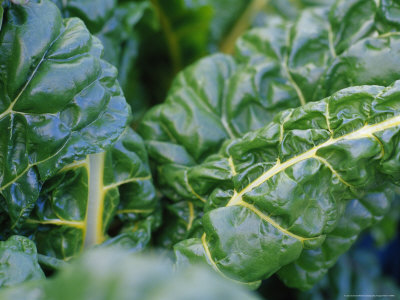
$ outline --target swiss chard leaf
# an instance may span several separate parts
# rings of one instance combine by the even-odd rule
[[[295,262],[286,266],[279,270],[278,274],[281,279],[287,286],[294,287],[301,289],[309,289],[313,287],[315,283],[319,281],[336,262],[342,254],[346,252],[354,243],[363,230],[370,227],[382,218],[388,211],[391,206],[394,196],[393,186],[377,189],[372,191],[365,196],[347,202],[344,213],[334,230],[327,235],[325,241],[320,248],[312,250],[305,250]]]
[[[157,164],[158,178],[162,192],[175,202],[190,199],[194,201],[205,200],[194,193],[187,180],[187,166],[192,166],[202,162],[208,157],[216,152],[227,139],[239,137],[248,132],[259,128],[270,122],[279,111],[323,98],[340,89],[350,86],[365,84],[377,84],[386,86],[399,78],[400,36],[394,33],[389,33],[377,36],[378,30],[375,20],[381,8],[376,6],[375,1],[356,1],[348,2],[338,1],[331,10],[325,8],[309,9],[302,12],[294,24],[282,19],[273,19],[267,27],[253,29],[242,37],[237,44],[237,53],[235,57],[218,54],[204,59],[186,69],[176,77],[165,102],[149,111],[145,116],[139,130],[146,141],[151,159]],[[358,26],[347,25],[350,19]],[[305,28],[313,28],[312,32]],[[359,10],[360,4],[364,9]]]
[[[146,152],[142,139],[131,129],[126,129],[112,149],[106,152],[90,155],[84,160],[65,166],[60,172],[45,183],[39,199],[30,218],[26,221],[25,229],[34,239],[40,253],[62,259],[68,259],[77,254],[85,247],[101,244],[107,240],[106,245],[114,244],[120,244],[133,251],[141,250],[150,243],[151,233],[159,222],[159,217],[154,213],[158,201],[152,181]],[[108,230],[118,220],[113,235],[120,234],[109,240]]]
[[[48,1],[31,1],[24,5],[10,4],[5,13],[5,22],[0,34],[0,122],[0,194],[1,202],[11,221],[10,228],[17,228],[30,213],[38,197],[42,183],[66,165],[85,158],[87,154],[101,152],[110,147],[118,138],[125,128],[130,111],[117,82],[115,68],[101,59],[102,47],[99,41],[88,32],[82,21],[73,18],[63,20],[56,6]],[[44,10],[46,17],[41,17]]]
[[[191,201],[199,207],[208,200],[210,190],[214,188],[212,182],[216,180],[229,185],[229,173],[223,172],[229,162],[213,161],[213,156],[227,139],[241,136],[251,130],[259,128],[268,123],[279,111],[327,96],[333,91],[356,84],[387,84],[399,78],[398,63],[400,41],[395,33],[382,34],[381,18],[382,4],[377,7],[374,1],[337,1],[332,8],[318,8],[301,11],[295,24],[281,18],[271,18],[264,27],[251,30],[238,41],[236,57],[216,55],[202,60],[180,73],[175,80],[165,103],[154,108],[146,115],[139,129],[146,141],[151,159],[156,163],[159,186],[164,194],[174,201]],[[180,235],[166,234],[164,240],[167,244],[182,237],[196,237],[198,233],[185,231],[184,220],[191,217],[183,209],[172,225],[179,229]],[[299,287],[309,286],[311,281],[319,280],[340,254],[336,251],[331,257],[321,255],[318,261],[326,261],[318,276],[307,274],[313,279],[298,282]],[[354,233],[354,239],[345,241],[348,248],[359,233]],[[204,162],[209,168],[196,168],[195,166]],[[307,275],[296,274],[296,278],[301,277],[305,279]],[[181,203],[182,208],[189,205]]]
[[[321,101],[307,104],[299,108],[285,111],[276,116],[273,122],[263,128],[248,134],[225,145],[219,153],[203,163],[188,170],[188,179],[195,192],[207,199],[206,212],[202,220],[205,233],[201,239],[190,239],[175,245],[179,262],[204,260],[217,270],[240,281],[251,282],[268,277],[283,267],[280,275],[284,277],[297,267],[284,267],[297,260],[301,268],[315,270],[314,264],[318,265],[317,278],[352,243],[360,231],[382,215],[387,210],[388,195],[375,190],[386,187],[387,182],[398,182],[400,174],[400,168],[397,160],[400,113],[397,100],[400,94],[400,82],[396,82],[387,88],[379,86],[363,86],[344,89]],[[358,198],[354,205],[360,205],[359,209],[346,208],[345,223],[340,223],[347,200]],[[323,253],[321,265],[314,256],[315,252],[306,249],[320,249]],[[308,277],[295,285],[306,289]],[[354,224],[350,232],[347,224]]]
[[[168,204],[167,199],[164,199],[165,209],[163,218],[165,221],[157,233],[157,244],[165,248],[170,249],[178,242],[191,237],[200,237],[203,233],[201,218],[203,214],[202,208],[194,205],[192,201],[184,201]]]
[[[150,10],[152,11],[151,5],[149,1],[137,2],[119,3],[113,0],[90,0],[80,1],[70,0],[66,1],[52,0],[60,9],[64,17],[78,17],[83,20],[92,34],[99,38],[104,47],[104,59],[118,68],[118,80],[124,92],[125,97],[132,108],[134,122],[139,119],[149,104],[141,85],[136,65],[140,42],[141,40],[139,32],[138,25]]]

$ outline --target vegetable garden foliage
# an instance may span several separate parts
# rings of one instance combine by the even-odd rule
[[[399,36],[393,31],[397,28],[384,12],[388,10],[388,2],[383,2],[377,7],[375,1],[337,1],[332,8],[318,7],[301,11],[296,21],[288,21],[278,16],[270,17],[268,24],[251,30],[237,41],[235,57],[219,54],[205,58],[181,72],[175,79],[165,103],[155,107],[145,115],[138,132],[145,138],[151,160],[155,162],[159,186],[162,192],[174,201],[191,200],[197,206],[206,200],[193,189],[187,167],[201,163],[211,155],[215,154],[227,139],[239,137],[248,132],[264,126],[281,110],[323,98],[342,88],[355,85],[368,84],[388,85],[399,77]],[[182,222],[180,238],[188,235]],[[192,218],[187,214],[185,219]],[[180,239],[176,236],[175,241]]]
[[[152,183],[150,171],[147,162],[147,155],[140,137],[130,129],[126,130],[112,149],[106,152],[88,156],[85,160],[79,161],[65,167],[55,176],[46,182],[33,212],[27,222],[25,231],[31,232],[40,253],[63,259],[68,259],[81,251],[85,245],[89,246],[103,243],[108,238],[107,231],[111,224],[117,220],[122,224],[122,228],[118,228],[119,235],[107,240],[106,245],[118,243],[131,249],[140,250],[147,246],[150,241],[151,233],[160,223],[159,214],[154,214],[158,200]]]
[[[158,202],[152,182],[147,155],[141,137],[126,127],[130,112],[116,79],[116,70],[100,58],[102,47],[98,39],[90,35],[81,20],[74,18],[62,19],[56,6],[48,1],[31,1],[24,6],[12,5],[6,9],[6,23],[2,29],[0,47],[2,68],[1,73],[2,100],[1,125],[3,134],[0,144],[2,150],[1,163],[1,192],[3,216],[2,235],[7,236],[13,233],[22,233],[29,236],[35,241],[40,253],[65,260],[79,253],[84,247],[102,243],[107,239],[107,230],[113,222],[120,221],[113,234],[120,234],[107,241],[106,245],[118,243],[139,251],[149,244],[151,232],[159,223],[159,214],[153,214]],[[46,10],[46,23],[40,16]]]
[[[64,17],[79,17],[84,21],[91,33],[98,37],[104,46],[104,59],[116,66],[119,72],[118,79],[128,102],[132,107],[132,115],[136,125],[139,121],[143,114],[149,107],[150,102],[160,102],[163,98],[174,74],[193,61],[211,52],[216,52],[220,46],[227,51],[233,51],[234,41],[239,33],[245,30],[251,23],[259,9],[266,7],[266,0],[235,0],[234,5],[229,1],[220,0],[216,1],[169,1],[147,0],[143,1],[89,0],[82,1],[70,0],[66,1],[52,0],[60,9]],[[159,87],[156,91],[154,85]]]
[[[118,71],[118,79],[128,103],[132,106],[132,118],[137,121],[148,107],[147,96],[140,83],[139,73],[136,67],[139,47],[141,41],[140,28],[139,24],[147,22],[149,26],[155,26],[151,24],[156,22],[151,5],[148,1],[138,2],[126,2],[111,0],[88,0],[82,1],[70,0],[66,1],[56,0],[52,0],[60,9],[64,17],[78,17],[84,21],[90,32],[100,39],[104,47],[104,52],[103,59],[117,67]]]
[[[32,299],[81,298],[88,293],[120,299],[131,297],[185,299],[194,295],[209,299],[225,297],[254,298],[251,294],[231,287],[231,283],[253,287],[275,273],[286,286],[301,289],[311,289],[354,243],[364,229],[381,222],[372,232],[379,244],[387,241],[399,217],[390,207],[398,207],[400,105],[400,41],[396,2],[383,0],[293,1],[288,11],[282,10],[281,3],[256,0],[249,2],[238,0],[224,11],[227,1],[137,1],[87,0],[83,1],[32,0],[28,1],[0,1],[0,225],[1,287],[32,281],[5,291],[0,297],[13,300],[29,295]],[[155,262],[143,256],[133,257],[129,254],[155,246],[174,250],[177,270],[172,276],[171,264],[167,258]],[[152,108],[140,123],[141,103],[166,88],[162,80],[177,72],[165,102]],[[215,54],[202,59],[180,72],[185,66],[201,56],[218,49],[230,54],[235,45],[235,55]],[[197,263],[207,264],[218,273],[213,276],[191,268]],[[167,67],[152,58],[169,56]],[[140,136],[127,126],[133,119],[137,125]],[[60,294],[58,286],[71,286],[70,293]],[[239,34],[251,23],[254,27],[234,42]],[[101,248],[76,259],[84,249]],[[207,282],[208,291],[193,283],[200,280]],[[44,276],[58,269],[60,274],[45,280]],[[158,285],[157,289],[148,289],[145,282]],[[138,275],[137,271],[148,267],[149,273]],[[133,113],[125,100],[124,93],[133,105]],[[186,278],[188,287],[177,289]],[[149,71],[153,78],[144,85]],[[150,163],[156,179],[153,185]]]
[[[399,172],[396,154],[399,121],[397,103],[400,81],[388,87],[372,86],[354,87],[342,90],[319,102],[311,103],[299,108],[282,112],[267,126],[226,144],[218,154],[212,156],[202,164],[189,169],[188,174],[196,174],[199,179],[191,184],[192,188],[207,200],[202,221],[205,232],[201,239],[188,239],[174,246],[179,264],[188,261],[205,260],[220,272],[243,282],[253,282],[267,277],[279,270],[279,275],[288,285],[300,288],[308,288],[319,279],[335,261],[352,243],[360,231],[382,216],[387,209],[392,198],[385,189],[389,180],[396,182]],[[345,200],[359,199],[352,203]]]
[[[204,59],[186,69],[177,76],[169,92],[166,102],[153,108],[145,117],[138,130],[146,141],[151,159],[155,161],[159,170],[158,174],[163,193],[175,201],[184,198],[199,199],[186,186],[184,175],[179,171],[203,161],[209,156],[215,153],[226,139],[239,137],[248,132],[264,126],[281,110],[321,99],[342,88],[355,85],[370,84],[388,85],[399,77],[400,38],[396,33],[379,33],[375,20],[379,11],[374,1],[353,1],[352,7],[341,1],[337,3],[337,13],[343,20],[334,19],[336,23],[326,22],[328,11],[332,17],[336,10],[318,9],[303,11],[295,24],[291,24],[281,19],[273,19],[270,26],[254,29],[245,34],[237,43],[237,53],[235,57],[218,54]],[[359,6],[367,7],[369,3],[369,13],[366,18],[364,11],[357,15]],[[357,22],[355,26],[347,26],[347,19]],[[169,180],[173,173],[175,180]],[[319,26],[312,26],[315,22]]]
[[[82,21],[78,19],[62,19],[57,8],[47,1],[31,2],[23,6],[13,5],[6,10],[4,23],[0,38],[1,87],[0,120],[1,133],[1,193],[3,211],[10,217],[10,228],[14,229],[21,225],[30,213],[38,197],[42,182],[67,165],[85,158],[87,154],[100,152],[113,144],[125,128],[129,114],[129,107],[126,103],[116,80],[116,69],[100,58],[102,47],[100,42],[89,34]],[[47,11],[47,17],[44,21],[40,15],[43,10]]]
[[[34,242],[25,237],[19,236],[12,236],[6,241],[0,241],[0,255],[2,259],[0,268],[3,275],[0,282],[0,286],[5,287],[9,287],[25,281],[43,279],[45,276],[38,263],[37,251]]]

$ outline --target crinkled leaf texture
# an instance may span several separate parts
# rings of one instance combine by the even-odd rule
[[[33,212],[23,229],[31,235],[37,244],[39,253],[63,259],[67,259],[79,253],[84,247],[100,244],[106,241],[107,246],[118,244],[135,251],[141,250],[149,244],[151,233],[160,221],[159,215],[154,214],[158,201],[152,181],[147,155],[142,139],[131,129],[126,129],[112,149],[106,152],[90,155],[85,159],[66,166],[60,172],[45,183]],[[107,233],[108,229],[118,220],[121,224],[115,229],[118,235],[110,239]]]
[[[80,300],[88,299],[88,294],[91,299],[104,299],[123,300],[127,299],[160,300],[166,300],[207,299],[211,300],[230,299],[246,300],[259,299],[256,295],[231,283],[226,281],[205,269],[195,266],[177,272],[173,272],[172,264],[165,258],[149,256],[132,256],[128,252],[115,248],[97,250],[89,252],[66,267],[53,278],[44,282],[37,282],[2,290],[0,294],[1,299],[8,299],[12,300],[25,299],[29,295],[31,299],[75,299]]]
[[[125,128],[130,111],[116,79],[116,69],[101,59],[102,47],[98,39],[90,35],[83,22],[75,18],[63,20],[56,6],[48,0],[30,1],[24,5],[11,4],[5,11],[3,27],[0,34],[0,130],[2,134],[0,138],[0,195],[2,207],[7,213],[11,221],[10,228],[17,228],[30,213],[38,197],[42,182],[49,178],[66,165],[85,158],[87,154],[102,152],[114,144]]]
[[[38,263],[37,253],[35,245],[32,241],[25,237],[19,236],[12,236],[6,241],[0,241],[0,255],[1,259],[0,264],[0,270],[1,274],[0,283],[0,287],[9,287],[26,281],[42,279],[45,277],[43,272]]]
[[[132,108],[132,116],[135,121],[141,116],[147,108],[149,99],[146,99],[145,94],[138,75],[137,60],[141,39],[140,32],[137,27],[138,23],[145,19],[149,19],[151,8],[150,1],[118,3],[114,0],[52,0],[59,8],[64,17],[78,17],[82,19],[92,34],[99,38],[104,47],[104,54],[103,59],[117,67],[118,71],[118,80],[124,92],[125,98]]]
[[[356,85],[369,84],[387,85],[400,78],[400,36],[396,33],[380,31],[382,4],[378,7],[374,1],[337,1],[332,8],[315,8],[302,11],[295,24],[280,18],[272,18],[267,26],[250,30],[237,43],[237,52],[235,57],[219,54],[205,58],[181,72],[176,78],[164,103],[152,109],[144,118],[139,131],[146,141],[150,157],[156,164],[161,191],[172,200],[177,201],[190,199],[201,204],[205,200],[192,192],[191,184],[187,177],[186,167],[198,164],[217,151],[227,139],[239,137],[248,132],[265,126],[279,111],[312,101],[320,100],[343,88]]]
[[[301,107],[284,111],[276,116],[273,122],[263,128],[247,134],[226,144],[217,155],[212,156],[202,164],[188,168],[188,177],[195,179],[191,185],[195,193],[207,200],[203,220],[204,234],[201,239],[190,239],[175,245],[178,264],[201,260],[207,262],[221,273],[242,282],[252,282],[266,278],[279,270],[280,277],[289,285],[304,289],[308,288],[324,275],[342,253],[348,249],[362,229],[368,227],[386,212],[392,199],[389,182],[398,182],[400,178],[399,149],[400,119],[399,101],[400,93],[400,80],[388,87],[376,86],[363,86],[344,89],[321,101],[309,103]]]
[[[170,224],[179,233],[171,235],[165,226],[160,243],[167,247],[185,237],[196,237],[199,230],[192,230],[192,224],[197,224],[202,215],[201,210],[208,196],[195,188],[202,184],[208,186],[208,180],[224,179],[224,164],[215,165],[215,172],[206,174],[192,171],[192,167],[210,159],[226,141],[267,125],[279,111],[328,96],[334,91],[357,84],[374,84],[387,85],[399,78],[400,39],[398,35],[389,31],[396,29],[382,11],[394,4],[381,2],[378,7],[374,1],[357,1],[338,1],[330,8],[316,8],[300,11],[298,19],[293,23],[281,18],[269,16],[268,21],[260,28],[252,29],[237,42],[237,51],[234,57],[218,54],[205,58],[181,72],[174,81],[165,103],[154,108],[146,115],[139,130],[146,142],[150,157],[155,163],[160,190],[171,200],[178,202],[175,206],[183,208],[178,212],[172,207],[174,219]],[[192,214],[189,205],[194,206],[197,213]],[[190,200],[193,204],[179,203]]]

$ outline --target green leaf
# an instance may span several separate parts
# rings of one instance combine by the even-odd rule
[[[224,48],[220,45],[223,43],[225,37],[229,36],[233,29],[239,27],[238,23],[246,10],[250,6],[253,1],[239,0],[231,1],[233,0],[220,0],[214,1],[210,0],[208,5],[211,5],[213,9],[213,16],[210,25],[210,31],[211,39],[209,47],[211,52],[217,52],[220,48]],[[254,16],[251,14],[247,16],[249,19]],[[244,24],[248,26],[250,24]]]
[[[398,182],[400,171],[397,157],[400,114],[397,100],[400,95],[400,81],[386,88],[379,86],[363,86],[344,89],[323,100],[294,109],[283,111],[267,126],[226,144],[219,153],[204,163],[187,169],[188,181],[195,193],[207,199],[206,212],[202,220],[205,233],[202,238],[183,241],[175,246],[178,261],[207,261],[212,267],[225,275],[243,282],[252,282],[266,278],[285,266],[299,259],[309,249],[327,248],[331,256],[326,263],[329,267],[329,259],[341,254],[342,248],[336,249],[330,245],[329,238],[343,237],[343,248],[348,247],[359,231],[384,213],[387,208],[387,197],[374,191],[386,186],[387,182]],[[354,215],[354,231],[339,226],[346,200],[361,199],[361,205],[371,211],[368,219],[364,213],[360,222]]]
[[[144,19],[148,19],[146,14],[152,10],[150,1],[122,3],[117,4],[116,0],[87,0],[83,1],[71,0],[66,1],[56,0],[52,0],[60,9],[64,17],[78,17],[82,19],[88,27],[91,33],[98,37],[104,46],[104,59],[118,68],[118,79],[124,92],[125,97],[132,108],[134,121],[137,121],[148,107],[149,103],[140,81],[138,71],[136,66],[140,42],[141,42],[140,31],[138,24]]]
[[[239,137],[247,132],[264,126],[281,110],[322,98],[339,89],[357,84],[387,84],[399,78],[398,63],[400,41],[397,35],[390,33],[376,37],[377,32],[382,33],[374,21],[381,7],[377,7],[373,1],[364,2],[356,1],[348,2],[338,1],[331,11],[326,8],[311,9],[301,12],[295,23],[278,18],[271,18],[266,27],[251,30],[238,41],[236,57],[214,55],[200,61],[181,72],[174,81],[165,103],[154,108],[146,115],[139,130],[145,139],[151,160],[155,162],[159,186],[164,195],[178,203],[189,200],[200,207],[216,194],[223,199],[231,197],[225,190],[230,186],[231,173],[228,167],[230,162],[226,160],[221,161],[212,157],[226,140]],[[292,271],[294,278],[300,278],[297,283],[293,279],[289,284],[302,288],[308,287],[322,277],[334,263],[340,254],[347,250],[360,233],[354,231],[353,238],[344,241],[343,251],[337,248],[328,255],[320,251],[315,263],[319,262],[321,268],[314,273],[311,265],[306,268],[296,268]],[[188,231],[181,216],[175,216],[167,226],[174,229],[176,234],[163,234],[161,243],[167,246],[180,239],[198,237],[198,232]],[[185,249],[192,247],[200,254],[203,247],[198,239],[186,241]],[[301,264],[309,255],[304,253],[297,263]],[[312,124],[319,121],[305,121],[305,124]],[[221,182],[219,187],[214,186],[216,181]],[[194,167],[202,163],[207,167]],[[261,152],[255,157],[267,155]],[[181,215],[188,216],[182,209]],[[200,260],[207,261],[204,255]]]
[[[157,239],[158,245],[164,248],[171,249],[178,242],[188,238],[197,237],[201,237],[203,231],[201,222],[201,218],[203,214],[202,207],[195,206],[191,201],[181,201],[181,202],[165,205],[164,219],[167,220],[159,230],[157,234]],[[168,203],[166,198],[163,203]]]
[[[17,228],[30,213],[37,199],[43,181],[52,176],[63,167],[77,160],[84,159],[87,154],[101,152],[113,145],[125,128],[130,111],[116,80],[116,69],[101,59],[102,46],[99,41],[88,32],[81,20],[73,18],[63,20],[56,6],[48,1],[31,1],[24,6],[12,5],[5,12],[7,20],[0,33],[0,129],[3,134],[0,139],[0,197],[11,220],[10,228]]]
[[[124,225],[113,228],[114,236],[116,231],[121,234],[106,242],[109,244],[121,244],[132,250],[141,250],[150,243],[151,233],[157,226],[160,216],[153,215],[158,201],[152,181],[146,152],[142,139],[131,129],[126,129],[112,149],[107,152],[90,155],[84,160],[66,166],[55,176],[45,183],[39,200],[25,226],[27,231],[33,236],[38,248],[39,253],[63,259],[68,259],[77,254],[85,247],[101,244],[109,238],[107,233],[110,226],[118,220]]]
[[[112,15],[116,5],[117,1],[115,0],[50,0],[57,5],[65,17],[78,17],[83,20],[85,24],[92,34],[96,34],[103,29],[105,23],[109,20]]]
[[[195,191],[188,177],[189,167],[202,163],[218,151],[223,143],[231,138],[237,138],[250,131],[263,127],[280,111],[328,96],[339,89],[360,84],[376,84],[387,85],[399,78],[400,39],[396,33],[384,33],[375,21],[383,6],[377,7],[374,1],[337,1],[332,8],[315,8],[302,11],[295,22],[272,16],[266,26],[250,30],[237,43],[237,51],[234,57],[218,54],[203,59],[182,71],[175,79],[165,102],[155,107],[146,114],[138,131],[145,139],[151,160],[155,162],[159,186],[163,194],[173,201],[177,202],[190,200],[198,206],[207,201],[205,197]],[[220,178],[226,176],[216,167],[213,177]],[[198,177],[208,181],[207,176],[198,173]]]
[[[336,1],[332,0],[273,0],[268,2],[268,6],[265,13],[261,13],[257,16],[256,25],[263,21],[267,21],[270,16],[274,14],[281,16],[287,19],[295,19],[300,13],[304,9],[308,7],[325,6],[330,6]]]
[[[45,277],[43,272],[38,263],[38,259],[35,244],[27,238],[20,236],[12,236],[6,241],[0,241],[0,256],[1,260],[0,265],[0,271],[2,275],[0,281],[0,287],[7,287],[28,281],[41,279]]]
[[[42,295],[36,299],[72,299],[83,300],[89,297],[93,299],[112,299],[116,300],[129,299],[142,299],[165,300],[172,299],[176,300],[201,299],[218,300],[222,298],[227,299],[259,299],[257,296],[246,290],[236,286],[211,273],[207,270],[196,266],[177,272],[173,272],[172,264],[165,258],[150,256],[131,256],[128,252],[116,248],[93,251],[87,253],[60,271],[54,279],[43,282],[2,290],[0,294],[1,299],[25,299],[23,295],[37,294]]]
[[[381,219],[389,211],[390,205],[394,197],[393,185],[386,188],[375,189],[365,196],[358,199],[354,199],[346,203],[345,211],[334,230],[328,234],[324,243],[320,248],[313,250],[305,250],[294,263],[284,266],[278,273],[279,277],[287,286],[294,287],[301,289],[311,289],[315,283],[319,281],[336,262],[342,254],[348,251],[363,230],[371,226]]]

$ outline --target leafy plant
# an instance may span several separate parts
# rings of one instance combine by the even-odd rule
[[[300,299],[332,297],[368,291],[363,283],[376,279],[382,273],[355,274],[367,260],[373,262],[373,256],[357,249],[355,257],[343,258],[363,233],[368,233],[380,247],[395,237],[398,220],[399,147],[400,41],[397,2],[386,0],[292,0],[288,1],[164,0],[50,0],[0,1],[0,270],[0,299],[84,299],[88,298],[139,299],[252,299],[257,297],[245,289],[261,287],[260,291],[269,299],[277,296],[275,288],[283,288],[286,296]],[[371,286],[371,294],[398,290],[386,280]],[[136,254],[131,252],[153,252],[153,257]],[[143,112],[164,98],[167,89],[166,101]]]
[[[67,19],[63,21],[57,8],[46,0],[37,3],[32,1],[23,6],[12,5],[7,9],[1,33],[0,60],[1,68],[0,72],[1,100],[0,129],[2,133],[0,144],[1,154],[1,162],[0,191],[4,210],[10,218],[10,228],[13,229],[21,225],[30,213],[39,195],[42,183],[68,164],[83,159],[89,154],[103,151],[113,144],[125,128],[129,115],[129,110],[116,79],[116,69],[100,58],[102,47],[99,41],[92,37],[79,19]],[[47,15],[45,22],[39,15],[45,10]]]
[[[106,152],[87,156],[85,160],[79,161],[62,169],[58,174],[46,182],[42,189],[40,197],[31,216],[27,221],[26,230],[33,236],[40,253],[63,259],[69,259],[81,251],[84,247],[100,244],[107,240],[106,245],[118,243],[131,249],[142,250],[150,242],[151,232],[159,225],[159,214],[154,214],[158,200],[152,183],[150,171],[147,164],[147,155],[140,137],[130,129],[126,129],[112,149]],[[107,231],[116,221],[123,225],[115,224],[113,230],[115,236],[108,240]]]
[[[208,57],[189,67],[177,76],[164,103],[153,108],[145,116],[138,131],[145,139],[151,160],[156,163],[158,186],[168,198],[174,201],[191,200],[196,205],[202,206],[206,199],[193,189],[188,168],[201,163],[211,155],[215,154],[226,140],[239,137],[248,132],[266,126],[280,110],[321,99],[342,88],[355,85],[368,84],[388,85],[399,77],[399,38],[397,34],[380,30],[381,25],[389,22],[380,15],[384,5],[376,6],[374,1],[354,1],[350,3],[338,0],[332,8],[315,8],[302,11],[295,23],[279,17],[270,18],[269,23],[263,27],[252,29],[239,39],[236,46],[237,50],[234,57],[219,54]],[[347,19],[357,26],[347,26]],[[308,28],[314,28],[311,33]],[[386,25],[385,30],[391,29]]]
[[[140,83],[139,73],[136,66],[141,39],[139,24],[146,22],[151,26],[155,26],[154,14],[151,5],[148,1],[140,2],[127,2],[104,0],[92,0],[78,1],[70,0],[66,1],[52,0],[60,9],[64,17],[78,17],[82,19],[92,34],[99,38],[104,46],[104,53],[103,58],[118,68],[118,79],[127,101],[132,106],[132,117],[137,121],[148,107],[146,99],[146,93]]]
[[[1,194],[7,219],[3,221],[2,233],[5,237],[15,232],[30,235],[35,241],[41,254],[62,259],[69,259],[86,247],[104,242],[107,236],[107,230],[116,219],[123,223],[114,228],[113,238],[107,244],[118,243],[130,248],[143,249],[150,241],[151,232],[159,222],[159,216],[151,214],[156,208],[157,200],[148,165],[147,154],[140,137],[131,130],[126,128],[130,110],[115,79],[116,70],[100,58],[102,48],[98,40],[90,35],[81,20],[72,18],[63,20],[57,8],[48,1],[30,2],[23,6],[12,5],[7,10],[7,22],[1,32],[1,58],[5,68],[1,74],[3,109],[1,120],[3,135],[1,140],[2,158]],[[46,10],[47,23],[42,20],[39,13]],[[30,42],[34,35],[36,44]],[[82,76],[82,67],[86,70]]]
[[[351,242],[351,238],[376,217],[382,215],[387,207],[389,198],[374,189],[384,186],[387,180],[397,180],[396,157],[396,135],[398,123],[396,104],[390,104],[395,99],[399,83],[397,82],[387,88],[376,86],[367,86],[344,89],[319,102],[311,103],[299,108],[282,112],[268,126],[250,133],[225,145],[218,155],[212,156],[202,164],[188,170],[191,186],[198,195],[206,195],[206,212],[202,220],[205,233],[201,239],[189,239],[174,246],[179,260],[204,260],[221,272],[241,281],[250,282],[262,279],[281,269],[280,274],[289,284],[308,289],[308,282],[323,276],[324,268],[315,257],[310,261],[307,256],[316,256],[311,252],[302,253],[304,249],[318,250],[322,244],[321,260],[329,266],[333,260],[345,250],[344,245]],[[348,227],[352,221],[346,215],[346,230],[341,229],[340,220],[346,201],[356,197],[363,207],[367,207],[371,218],[369,222],[365,211],[362,221],[351,215],[363,212],[361,207],[350,214],[359,224],[354,228],[355,232],[350,234]],[[318,264],[317,276],[300,276],[303,271],[314,272],[314,264]],[[336,241],[330,246],[329,234],[342,239],[341,244]],[[281,268],[297,260],[300,266]]]

